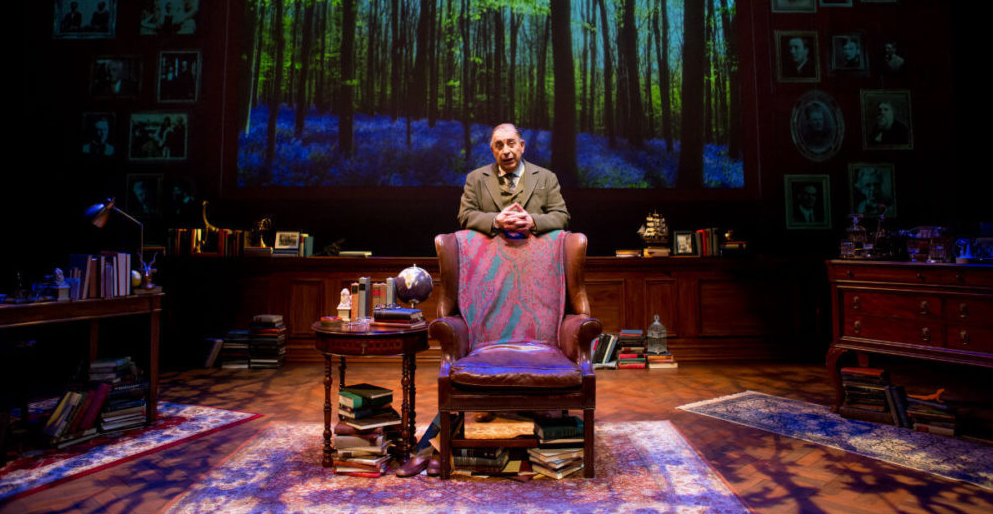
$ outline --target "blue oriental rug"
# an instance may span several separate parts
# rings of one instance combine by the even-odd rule
[[[993,446],[974,441],[921,432],[899,427],[847,419],[832,413],[826,406],[769,395],[753,391],[745,392],[680,406],[679,409],[823,445],[951,479],[964,481],[993,491]]]

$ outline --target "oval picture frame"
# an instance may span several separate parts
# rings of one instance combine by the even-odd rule
[[[837,154],[840,149],[844,136],[844,120],[840,108],[831,96],[819,90],[812,90],[800,96],[794,105],[791,116],[791,134],[794,144],[800,153],[808,159],[817,162],[822,162]]]

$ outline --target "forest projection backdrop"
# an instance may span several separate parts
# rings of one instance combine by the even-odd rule
[[[238,186],[463,186],[466,172],[494,161],[488,146],[491,126],[509,120],[524,130],[526,160],[554,170],[565,187],[605,188],[744,187],[736,26],[734,0],[502,0],[245,0],[245,21],[240,60]]]

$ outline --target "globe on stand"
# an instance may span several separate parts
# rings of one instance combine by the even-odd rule
[[[412,308],[416,308],[416,304],[424,301],[429,298],[433,289],[433,282],[429,273],[415,265],[402,270],[396,278],[396,293],[398,298],[402,301],[410,303]]]

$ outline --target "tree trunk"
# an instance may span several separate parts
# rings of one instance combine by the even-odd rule
[[[394,122],[399,115],[401,99],[400,86],[403,74],[402,51],[402,47],[403,43],[401,39],[399,26],[400,14],[399,0],[391,0],[391,16],[390,20],[391,26],[392,43],[391,48],[391,92],[392,96],[391,109],[391,115]]]
[[[348,156],[352,155],[354,148],[354,92],[355,64],[354,66],[356,11],[354,0],[342,0],[341,49],[341,87],[339,117],[339,149],[343,154]]]
[[[671,154],[674,150],[674,141],[671,101],[671,78],[668,61],[669,29],[667,7],[667,0],[660,0],[660,5],[653,22],[653,27],[656,37],[656,54],[659,71],[659,84],[661,111],[662,136],[666,143],[667,152]],[[661,12],[662,26],[662,38],[659,37],[658,12]]]
[[[651,140],[655,132],[654,123],[654,107],[652,89],[652,76],[651,71],[652,61],[651,57],[652,43],[652,33],[646,30],[646,38],[644,50],[644,60],[645,69],[644,73],[645,79],[644,85],[645,105],[644,111],[647,119],[646,136]]]
[[[713,76],[714,74],[714,47],[715,43],[714,30],[714,17],[713,0],[706,0],[705,31],[704,35],[705,41],[704,86],[704,104],[705,108],[704,127],[704,142],[714,142],[714,135],[715,113],[714,106],[715,100]]]
[[[704,112],[703,93],[705,53],[704,42],[704,7],[701,2],[685,2],[683,30],[684,38],[683,52],[681,148],[677,180],[677,187],[687,189],[703,187],[703,160]]]
[[[315,104],[318,111],[323,113],[327,111],[328,107],[325,81],[327,77],[327,66],[328,64],[326,55],[328,27],[328,14],[329,4],[326,0],[322,0],[318,24],[317,34],[320,42],[318,52],[320,57],[317,61],[317,73],[315,89]]]
[[[550,17],[545,17],[538,47],[538,60],[535,84],[536,91],[535,108],[535,128],[547,129],[549,127],[547,99],[545,82],[547,71],[546,62],[547,64],[548,42],[550,31]]]
[[[239,68],[239,79],[238,83],[241,90],[238,118],[238,126],[243,128],[247,132],[250,127],[250,117],[252,108],[255,104],[257,92],[259,75],[259,63],[261,50],[262,32],[262,24],[265,17],[265,12],[262,6],[253,2],[245,2],[244,20],[257,20],[257,23],[246,24],[246,31],[241,41],[241,51],[249,57],[248,66]]]
[[[639,88],[640,82],[639,77],[637,43],[637,28],[635,24],[635,0],[625,0],[623,19],[620,41],[624,54],[627,100],[627,120],[625,126],[629,143],[635,146],[641,146],[643,142],[642,124],[644,112],[641,101]]]
[[[302,38],[300,54],[300,71],[298,79],[296,99],[296,106],[294,134],[296,138],[301,138],[303,133],[305,118],[309,104],[309,100],[307,94],[307,80],[310,69],[311,53],[311,49],[313,37],[313,33],[314,1],[310,0],[305,7],[305,11],[302,30]]]
[[[550,15],[551,25],[555,92],[554,99],[554,122],[551,145],[551,164],[564,187],[575,187],[579,185],[579,180],[576,156],[576,105],[575,76],[572,45],[570,0],[558,0],[551,3]]]
[[[585,131],[591,134],[595,133],[596,121],[596,104],[595,99],[597,95],[597,54],[595,6],[594,0],[587,0],[587,15],[586,22],[590,32],[589,45],[589,73],[590,79],[589,94],[587,100],[587,110],[589,114]]]
[[[468,6],[469,0],[461,0],[461,5],[460,26],[462,34],[462,116],[464,153],[466,162],[470,161],[471,154],[470,115],[472,104],[472,89],[470,86],[470,66],[471,62],[470,45],[470,32],[468,10]]]
[[[452,104],[454,100],[453,87],[451,81],[454,77],[454,53],[448,45],[453,42],[455,38],[450,37],[452,26],[443,22],[440,27],[446,27],[443,37],[446,44],[440,45],[444,54],[445,69],[444,76],[444,81],[445,85],[444,92],[444,107],[443,118],[447,120],[452,120],[454,116],[453,108]],[[451,17],[452,12],[452,0],[446,0],[445,16]]]
[[[430,18],[431,22],[428,41],[429,41],[429,58],[430,62],[429,71],[427,97],[427,114],[429,127],[434,127],[438,115],[437,109],[439,69],[438,42],[440,22],[437,12],[437,2],[433,1],[430,4]]]
[[[282,75],[284,42],[282,26],[283,8],[283,0],[274,0],[274,11],[272,21],[272,30],[276,53],[273,64],[274,68],[273,89],[269,101],[269,117],[267,127],[266,164],[266,171],[262,182],[267,183],[272,177],[271,167],[274,162],[278,113],[281,102]]]
[[[411,77],[411,84],[407,104],[410,110],[410,117],[418,119],[424,117],[427,98],[428,61],[430,53],[428,47],[428,43],[430,28],[430,9],[429,4],[434,0],[421,0],[416,33],[415,57]]]
[[[729,71],[728,82],[729,87],[728,128],[728,156],[735,159],[742,159],[742,153],[741,96],[739,78],[739,51],[737,29],[737,15],[728,7],[727,0],[721,0],[722,12],[722,23]],[[733,9],[737,10],[737,4]]]
[[[521,21],[521,15],[514,12],[511,7],[510,16],[511,28],[510,53],[508,90],[508,106],[509,116],[506,118],[513,123],[518,123],[516,116],[516,87],[517,47],[518,33]]]
[[[293,20],[289,45],[289,52],[290,62],[288,68],[288,87],[285,89],[286,101],[290,106],[294,106],[296,101],[295,96],[296,91],[297,65],[297,54],[299,34],[299,26],[302,18],[301,13],[301,6],[302,2],[299,0],[293,4],[294,9]]]
[[[604,122],[610,145],[613,148],[616,144],[616,135],[614,121],[612,79],[613,73],[612,56],[610,48],[610,33],[604,0],[597,0],[600,10],[601,29],[604,54]]]

